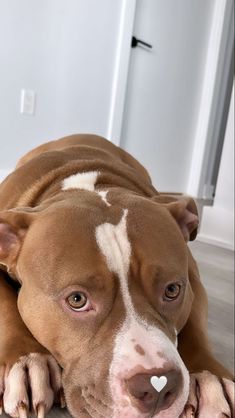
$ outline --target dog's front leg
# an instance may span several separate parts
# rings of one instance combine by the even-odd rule
[[[195,416],[199,418],[220,418],[225,417],[232,418],[234,413],[234,386],[232,374],[220,363],[213,356],[207,334],[207,312],[208,308],[206,292],[198,276],[195,264],[192,264],[193,268],[190,275],[190,282],[195,296],[194,301],[190,315],[186,324],[179,335],[178,348],[182,358],[186,365],[191,375],[190,393],[187,405],[181,418],[190,418]]]
[[[190,392],[188,401],[183,414],[181,418],[190,418],[194,417],[203,418],[230,418],[234,417],[234,384],[232,380],[232,374],[220,363],[215,359],[211,351],[205,330],[201,329],[198,322],[193,319],[189,321],[179,337],[179,351],[190,373]]]
[[[43,418],[46,413],[51,407],[55,401],[58,401],[61,394],[61,371],[56,361],[32,336],[20,317],[17,306],[17,293],[8,285],[4,279],[4,274],[0,271],[0,377],[0,416],[3,409],[12,417],[22,418],[27,416],[27,412],[31,409],[36,413],[38,417]]]

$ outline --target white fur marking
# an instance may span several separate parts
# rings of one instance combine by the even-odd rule
[[[95,186],[97,179],[97,178],[100,173],[97,171],[91,171],[89,172],[77,173],[77,174],[69,176],[69,177],[64,179],[62,183],[62,190],[75,189],[81,189],[91,191],[95,191]]]
[[[78,173],[74,175],[72,175],[64,179],[62,183],[62,190],[76,189],[87,190],[93,192],[95,192],[100,196],[103,201],[107,206],[111,206],[111,205],[107,200],[107,195],[108,191],[98,191],[97,193],[95,190],[95,185],[97,181],[98,175],[101,173],[97,171],[89,171],[91,172],[86,172]]]
[[[178,346],[178,331],[175,327],[174,329],[175,333],[175,345],[177,349]]]
[[[174,403],[169,409],[153,416],[156,418],[175,418],[179,416],[187,400],[189,391],[189,374],[176,348],[163,331],[158,328],[147,323],[136,314],[136,318],[132,317],[127,317],[117,335],[115,341],[113,355],[113,359],[110,367],[109,378],[111,392],[114,403],[114,413],[112,418],[127,417],[136,418],[140,418],[140,413],[131,402],[127,392],[124,391],[122,383],[135,374],[143,373],[143,369],[148,370],[156,370],[155,374],[161,368],[161,372],[171,364],[176,366],[174,367],[180,370],[183,376],[183,386],[182,391]],[[138,353],[134,348],[136,344],[139,344],[145,352],[145,356],[142,355],[141,362]],[[126,401],[126,405],[122,407],[124,399]],[[150,415],[142,416],[148,418]]]
[[[98,194],[105,203],[107,206],[111,206],[111,205],[107,200],[107,195],[108,191],[101,191],[97,192]]]
[[[128,238],[127,234],[126,221],[128,210],[124,209],[122,218],[118,225],[114,225],[109,223],[105,223],[101,225],[96,228],[96,239],[99,247],[106,258],[107,263],[108,267],[112,272],[116,273],[120,280],[121,291],[123,296],[124,303],[128,314],[134,314],[134,309],[131,298],[129,293],[128,286],[127,277],[129,268],[131,252],[131,247]]]

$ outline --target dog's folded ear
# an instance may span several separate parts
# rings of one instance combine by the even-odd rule
[[[7,210],[0,212],[0,265],[4,266],[7,270],[9,272],[15,264],[22,244],[28,228],[31,223],[34,216],[35,216],[31,208],[21,208],[19,209],[15,209]]]
[[[178,224],[181,230],[184,237],[185,241],[191,241],[195,239],[197,235],[197,231],[199,224],[199,220],[197,207],[195,202],[192,198],[188,197],[180,197],[182,196],[177,197],[169,195],[163,195],[165,194],[154,197],[154,201],[158,203],[162,204],[167,208]]]

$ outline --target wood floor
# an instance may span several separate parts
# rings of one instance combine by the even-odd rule
[[[202,280],[207,290],[209,301],[209,310],[208,329],[215,355],[224,365],[234,371],[234,255],[232,251],[227,250],[198,242],[193,242],[190,246],[195,257],[198,263],[201,274]],[[67,411],[54,408],[47,417],[50,418],[59,418],[70,417]],[[6,415],[1,416],[6,418]]]
[[[234,369],[234,252],[214,246],[202,243],[196,241],[190,245],[194,256],[198,263],[202,281],[207,291],[209,302],[208,330],[214,353],[218,359],[228,368],[233,371]]]

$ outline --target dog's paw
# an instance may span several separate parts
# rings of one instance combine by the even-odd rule
[[[61,370],[54,358],[48,354],[32,353],[28,355],[20,357],[18,361],[12,365],[0,365],[0,415],[2,409],[13,418],[26,418],[29,411],[33,411],[38,418],[44,418],[45,414],[50,410],[54,402],[58,402],[61,397],[62,392],[61,375]]]
[[[234,418],[234,383],[231,381],[225,378],[220,379],[216,376],[207,371],[202,371],[204,372],[193,374],[191,376],[190,389],[189,398],[181,418],[190,418],[194,417],[203,418]]]

